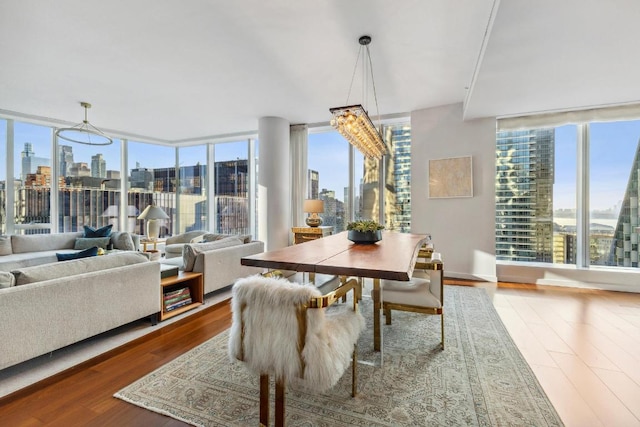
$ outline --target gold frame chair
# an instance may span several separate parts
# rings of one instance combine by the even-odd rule
[[[309,299],[306,303],[295,306],[297,322],[297,350],[300,368],[299,378],[303,379],[307,368],[303,353],[305,347],[307,334],[307,314],[308,310],[327,308],[346,296],[349,291],[354,290],[353,311],[358,313],[358,300],[355,296],[358,284],[356,279],[348,279],[344,276],[340,276],[340,286],[327,294]],[[276,378],[275,385],[275,426],[284,426],[285,412],[286,378]],[[260,373],[260,426],[269,426],[269,373]],[[240,305],[241,333],[241,344],[239,354],[236,354],[236,360],[245,361],[245,311],[248,305],[244,302]],[[351,394],[353,398],[357,395],[357,340],[351,356],[352,378],[352,387]],[[266,278],[275,278],[284,280],[282,272],[277,271],[264,272],[262,276]]]
[[[444,281],[443,264],[439,254],[430,250],[423,252],[421,248],[420,258],[428,258],[429,262],[416,262],[415,268],[424,270],[430,273],[430,279],[413,278],[409,283],[386,280],[382,280],[382,292],[383,298],[382,307],[386,320],[386,324],[390,325],[392,322],[391,310],[395,310],[419,313],[433,315],[440,315],[441,319],[441,346],[444,351],[445,345],[444,312]],[[439,286],[439,306],[434,306],[414,305],[390,301],[385,298],[385,284],[388,288],[393,286],[393,291],[403,292],[403,286],[406,287],[406,292],[430,292],[429,288],[433,286],[432,281],[435,279],[440,282],[434,286]],[[387,297],[392,293],[387,292]]]

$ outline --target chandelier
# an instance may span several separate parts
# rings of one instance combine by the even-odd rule
[[[112,144],[113,140],[100,130],[88,122],[87,113],[88,108],[91,108],[91,104],[87,102],[80,102],[80,104],[85,110],[85,114],[83,122],[71,127],[58,129],[56,132],[57,137],[67,141],[89,145],[108,145]]]
[[[330,108],[330,111],[332,115],[331,124],[351,144],[365,156],[369,158],[381,159],[386,152],[386,147],[379,132],[376,129],[367,112],[361,104]],[[360,47],[347,98],[348,103],[359,58],[362,52],[363,60],[363,65],[366,74],[366,67],[368,62],[371,78],[376,109],[378,106],[370,54],[369,45],[371,42],[371,37],[366,35],[359,38]],[[365,84],[363,78],[363,94]]]

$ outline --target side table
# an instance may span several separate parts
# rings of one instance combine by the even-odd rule
[[[321,226],[317,227],[292,227],[292,231],[294,235],[294,244],[304,243],[304,242],[332,235],[333,231],[333,226]]]
[[[161,279],[160,289],[162,301],[162,310],[160,313],[160,321],[162,321],[204,304],[204,292],[203,277],[202,273],[180,271],[177,275],[171,276]],[[188,287],[191,299],[191,303],[177,308],[170,311],[166,311],[164,301],[164,296],[169,292],[183,288]]]

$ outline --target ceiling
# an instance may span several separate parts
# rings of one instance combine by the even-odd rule
[[[368,88],[363,98],[362,67],[358,68],[349,103],[363,103],[372,116],[398,114],[429,107],[464,102],[465,119],[572,109],[640,101],[640,55],[636,55],[640,32],[640,1],[559,0],[235,0],[113,0],[1,1],[0,7],[0,114],[28,120],[73,124],[80,122],[84,113],[78,102],[90,101],[89,122],[115,135],[151,141],[179,144],[243,134],[257,130],[259,117],[280,116],[292,123],[327,123],[330,107],[345,105],[359,47],[358,37],[367,33],[373,39],[370,47],[379,111]]]

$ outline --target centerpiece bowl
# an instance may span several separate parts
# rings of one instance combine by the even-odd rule
[[[376,243],[382,239],[382,232],[383,226],[375,221],[369,220],[360,220],[354,222],[348,223],[347,228],[348,232],[347,239],[355,243],[366,244]]]

